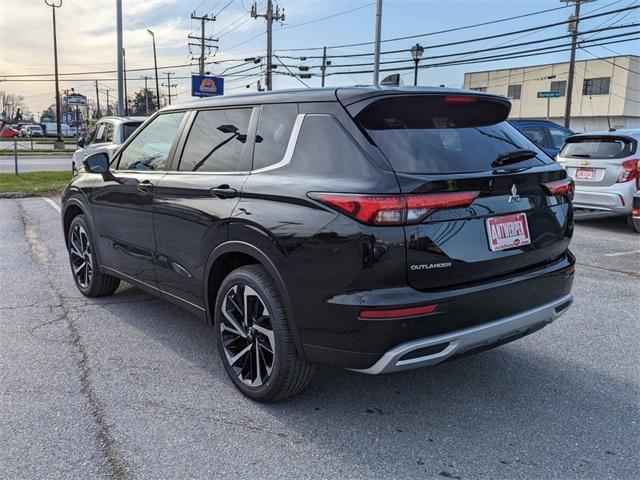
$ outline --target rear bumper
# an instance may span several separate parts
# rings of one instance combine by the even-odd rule
[[[368,374],[382,374],[433,365],[444,361],[452,357],[498,345],[520,338],[547,325],[567,311],[572,302],[572,295],[568,294],[553,302],[511,316],[470,328],[443,335],[416,340],[403,343],[387,351],[375,364],[368,368],[354,370]]]
[[[323,313],[313,329],[303,330],[302,342],[306,359],[313,363],[329,364],[339,367],[365,371],[372,367],[389,352],[398,347],[435,338],[443,338],[461,332],[483,327],[507,318],[518,317],[524,312],[535,311],[542,306],[553,304],[570,295],[572,286],[575,258],[567,251],[563,257],[552,263],[541,267],[490,281],[449,289],[422,292],[408,287],[351,292],[328,299],[318,311]],[[409,317],[393,319],[359,319],[359,312],[366,308],[399,308],[437,304],[438,308],[431,313]],[[451,355],[461,353],[458,346]],[[428,344],[432,346],[442,342]]]
[[[593,187],[581,185],[577,185],[573,202],[574,208],[583,208],[610,212],[622,215],[631,214],[633,197],[637,190],[636,189],[635,181],[626,182],[605,187]]]

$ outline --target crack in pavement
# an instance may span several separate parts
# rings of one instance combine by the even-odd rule
[[[115,439],[93,386],[91,369],[87,349],[73,319],[70,315],[70,309],[65,297],[59,289],[57,283],[50,270],[50,260],[48,251],[38,238],[36,223],[26,212],[20,201],[16,201],[19,219],[23,225],[25,238],[36,262],[40,265],[46,276],[47,281],[52,291],[58,298],[61,310],[61,315],[52,322],[64,321],[69,333],[69,341],[78,357],[77,362],[80,372],[80,379],[81,391],[88,405],[89,410],[98,428],[97,436],[105,457],[113,472],[113,477],[119,480],[133,479],[129,466],[117,448]]]
[[[590,264],[579,262],[575,263],[580,266],[584,266],[596,269],[617,273],[628,275],[634,277],[640,278],[640,272],[625,270],[618,269]]]

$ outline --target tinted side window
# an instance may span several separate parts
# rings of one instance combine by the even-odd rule
[[[141,122],[129,122],[131,123],[126,123],[122,125],[122,142],[126,141],[131,135],[141,124]]]
[[[541,147],[547,146],[546,143],[544,128],[540,126],[530,126],[522,128],[522,133],[530,140],[537,145]]]
[[[253,169],[255,170],[272,165],[282,160],[285,153],[298,112],[297,104],[277,104],[275,105],[264,105],[260,116],[257,129],[256,141],[254,149],[254,156]]]
[[[171,147],[178,132],[182,120],[184,116],[184,112],[173,112],[175,113],[162,114],[157,117],[142,130],[123,151],[119,159],[118,169],[123,170],[162,170],[166,169],[167,160]]]
[[[179,171],[198,171],[225,172],[248,171],[250,167],[247,156],[246,164],[240,164],[243,157],[243,152],[247,142],[247,135],[252,108],[241,108],[237,109],[199,111],[189,134],[182,155],[179,167]]]
[[[564,143],[566,138],[572,135],[572,134],[562,129],[553,127],[549,127],[549,131],[555,148],[560,149]]]

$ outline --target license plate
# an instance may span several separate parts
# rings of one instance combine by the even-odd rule
[[[593,181],[595,177],[595,169],[591,168],[578,168],[576,171],[575,175],[575,179],[578,180],[582,180]]]
[[[530,244],[531,242],[528,227],[527,218],[525,213],[514,214],[489,218],[486,221],[486,226],[489,242],[490,249],[493,251],[498,251]]]

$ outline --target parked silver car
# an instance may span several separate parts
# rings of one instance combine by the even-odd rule
[[[557,160],[567,171],[568,175],[574,179],[576,185],[574,201],[574,207],[618,214],[628,217],[629,225],[633,227],[632,211],[633,207],[633,197],[640,188],[639,159],[638,144],[640,140],[640,130],[619,130],[617,131],[588,133],[575,135],[567,138],[563,147],[558,155]]]
[[[108,117],[104,117],[96,123],[90,136],[85,139],[83,138],[79,139],[78,144],[79,149],[74,152],[73,159],[76,166],[82,165],[82,161],[89,155],[100,152],[105,152],[111,157],[131,134],[148,118],[144,117],[119,117],[112,116]]]

